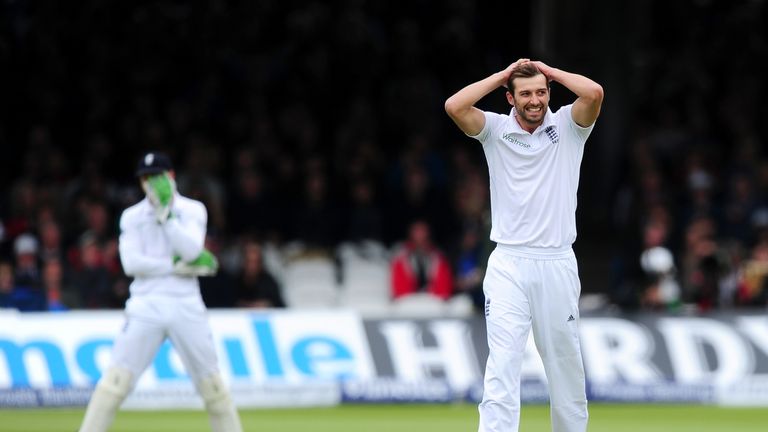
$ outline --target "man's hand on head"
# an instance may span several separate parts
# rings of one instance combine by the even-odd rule
[[[547,79],[547,81],[551,81],[553,80],[554,68],[551,67],[540,61],[533,61],[533,63],[537,68]]]
[[[503,72],[504,80],[503,86],[508,89],[508,81],[510,76],[514,70],[514,69],[523,64],[531,61],[527,58],[521,58],[509,65]]]

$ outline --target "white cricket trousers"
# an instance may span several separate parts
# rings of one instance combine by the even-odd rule
[[[518,432],[520,419],[520,376],[522,362],[529,332],[532,327],[535,344],[544,364],[549,387],[552,432],[586,432],[588,418],[584,371],[578,334],[580,285],[575,255],[570,247],[557,249],[520,247],[499,244],[490,256],[484,281],[485,309],[489,354],[485,371],[483,399],[479,406],[480,421],[479,432]]]
[[[127,317],[126,324],[122,332],[116,337],[112,353],[112,364],[129,370],[133,373],[134,383],[151,363],[165,339],[169,339],[194,382],[214,374],[218,373],[218,362],[204,304],[199,294],[182,297],[144,295],[130,298],[127,303],[125,310]]]

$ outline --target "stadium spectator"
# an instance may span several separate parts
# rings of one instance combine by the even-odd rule
[[[63,243],[61,228],[58,222],[54,219],[50,219],[39,224],[40,246],[39,256],[42,261],[55,260],[62,261],[66,259],[66,252]]]
[[[208,210],[209,220],[208,224],[215,232],[221,232],[225,229],[226,221],[226,208],[225,203],[227,198],[224,183],[221,179],[220,167],[222,163],[217,149],[208,142],[208,138],[198,133],[193,133],[184,144],[187,149],[185,162],[178,178],[178,189],[190,197],[203,202]]]
[[[723,230],[723,237],[726,239],[732,239],[737,241],[741,244],[747,246],[753,244],[752,233],[752,217],[758,207],[759,203],[755,191],[754,183],[750,175],[745,172],[735,172],[730,178],[728,191],[724,205]]]
[[[401,238],[403,232],[409,231],[412,221],[419,219],[424,221],[430,226],[431,234],[437,244],[446,244],[445,238],[448,234],[448,228],[453,226],[451,215],[446,213],[444,209],[449,207],[448,203],[432,182],[429,171],[418,161],[410,160],[407,155],[405,160],[393,168],[390,174],[395,189],[391,191],[387,204],[386,221],[388,227],[387,243],[393,243]]]
[[[768,237],[762,237],[752,249],[749,258],[745,261],[741,273],[742,277],[738,287],[737,298],[738,304],[746,306],[759,306],[763,307],[768,305]]]
[[[82,162],[78,176],[69,181],[61,199],[62,212],[63,218],[62,223],[70,236],[64,241],[75,243],[81,234],[89,230],[94,231],[101,241],[109,234],[112,222],[110,204],[117,188],[114,179],[108,177],[103,171],[105,163],[94,156],[84,158]]]
[[[470,229],[463,229],[458,252],[454,262],[455,286],[456,293],[462,293],[466,295],[471,299],[473,306],[476,311],[482,311],[485,300],[482,284],[485,273],[485,266],[487,263],[487,255],[485,251],[483,239],[487,238],[485,230]]]
[[[79,291],[81,306],[86,309],[106,309],[122,307],[121,299],[113,292],[113,280],[108,269],[104,264],[104,255],[95,233],[87,232],[79,238],[77,260],[73,264],[72,281]]]
[[[42,277],[38,255],[39,244],[36,237],[29,233],[25,233],[18,236],[14,242],[15,262],[14,285],[11,295],[12,301],[16,309],[23,311],[43,311],[47,310],[47,300],[43,285]]]
[[[645,277],[641,287],[640,304],[644,310],[671,310],[679,306],[681,298],[681,291],[675,275],[676,269],[671,251],[663,246],[654,246],[643,251],[640,257],[640,263]]]
[[[0,309],[5,308],[16,308],[12,298],[14,286],[14,274],[13,263],[5,261],[0,261]]]
[[[247,240],[242,247],[242,268],[236,280],[236,306],[246,308],[284,308],[286,305],[282,295],[280,287],[275,279],[267,270],[264,265],[264,260],[261,246],[257,241]]]
[[[666,207],[658,204],[647,209],[644,218],[644,225],[637,244],[632,237],[632,242],[628,241],[625,246],[630,252],[625,258],[626,262],[620,262],[623,281],[613,288],[612,296],[615,303],[625,309],[630,310],[641,308],[647,310],[672,310],[681,305],[681,290],[678,280],[676,259],[670,245],[671,241],[672,222],[670,214]]]
[[[77,293],[73,292],[65,285],[64,268],[62,261],[56,258],[51,258],[43,262],[42,273],[42,279],[47,301],[47,310],[52,311],[64,311],[76,308],[80,305],[80,299]]]
[[[702,166],[697,166],[698,162],[694,161],[687,176],[688,193],[684,197],[681,208],[679,211],[679,221],[686,227],[693,224],[698,220],[702,218],[709,218],[713,224],[713,229],[717,229],[721,225],[722,217],[721,208],[716,199],[716,182],[715,176]]]
[[[391,264],[392,298],[397,299],[415,293],[428,293],[446,301],[453,293],[453,279],[450,264],[443,252],[432,244],[429,224],[423,220],[416,220],[410,224],[406,241],[394,255]]]
[[[451,259],[455,276],[455,292],[469,296],[476,311],[483,311],[485,299],[482,284],[488,258],[493,248],[493,243],[489,240],[490,224],[488,198],[489,189],[486,181],[475,166],[466,166],[462,169],[457,171],[463,174],[458,177],[454,188],[454,206],[457,219],[455,231],[457,236],[452,241]]]
[[[724,309],[732,308],[735,306],[741,306],[739,302],[739,292],[744,274],[744,270],[746,255],[749,251],[742,243],[731,239],[725,241],[721,248],[721,256],[722,274],[719,281],[719,308]]]
[[[226,271],[222,269],[212,276],[200,277],[198,280],[202,297],[207,308],[229,308],[235,306],[235,299],[236,291],[234,278]],[[205,248],[211,252],[214,256],[219,257],[223,255],[223,240],[219,234],[214,232],[208,232],[205,241]]]
[[[368,240],[379,240],[383,238],[384,227],[384,222],[381,211],[376,200],[376,191],[374,183],[370,180],[365,178],[350,181],[349,187],[350,203],[346,211],[346,220],[343,237],[344,241],[358,242]]]
[[[328,180],[325,170],[325,161],[319,158],[314,158],[307,162],[306,175],[304,182],[304,190],[292,207],[289,219],[290,229],[289,239],[303,243],[309,249],[329,253],[338,241],[339,233],[339,220],[340,216],[336,204],[330,195]]]
[[[88,233],[96,238],[101,246],[106,243],[110,238],[114,237],[115,232],[113,225],[113,221],[110,210],[107,203],[101,200],[87,200],[84,204],[84,229],[83,234]]]
[[[683,297],[685,301],[696,306],[698,311],[706,312],[718,307],[719,293],[719,281],[722,272],[719,256],[719,246],[716,240],[716,228],[715,223],[710,217],[702,216],[694,220],[688,225],[685,235],[685,247],[682,257],[682,287]]]
[[[254,168],[249,167],[243,169],[236,174],[232,195],[228,201],[228,227],[231,234],[236,235],[246,234],[275,238],[275,226],[278,222],[276,216],[276,209],[271,198],[269,197],[263,174]]]
[[[38,189],[32,182],[26,179],[22,178],[15,183],[8,192],[8,195],[4,201],[9,203],[9,212],[6,216],[4,223],[5,236],[9,238],[14,238],[34,229],[34,223],[38,206]]]

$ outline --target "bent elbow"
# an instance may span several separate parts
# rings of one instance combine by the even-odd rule
[[[193,261],[199,257],[205,248],[201,244],[199,247],[195,246],[179,252],[179,256],[180,256],[182,261],[189,262]]]
[[[591,93],[590,98],[596,102],[601,104],[604,98],[604,91],[602,86],[598,84],[595,84],[591,91]]]
[[[174,253],[179,256],[181,260],[185,262],[189,262],[193,261],[198,258],[205,248],[204,239],[189,239],[189,241],[182,243],[177,244],[174,248]]]
[[[460,108],[458,103],[451,97],[446,100],[444,104],[444,108],[447,114],[451,117],[456,117],[457,114]]]
[[[121,262],[124,274],[130,277],[135,277],[139,271],[139,267],[134,261],[134,260],[123,258],[122,257]]]

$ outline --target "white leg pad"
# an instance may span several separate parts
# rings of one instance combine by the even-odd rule
[[[92,395],[87,408],[83,422],[80,428],[80,432],[106,432],[113,421],[116,413],[125,398],[131,390],[133,383],[133,377],[131,372],[126,369],[116,367],[112,367],[105,373],[99,381]]]
[[[242,428],[238,413],[226,387],[223,383],[220,374],[214,374],[197,382],[197,388],[200,395],[204,400],[206,409],[208,413],[211,426],[213,432],[241,432]]]

